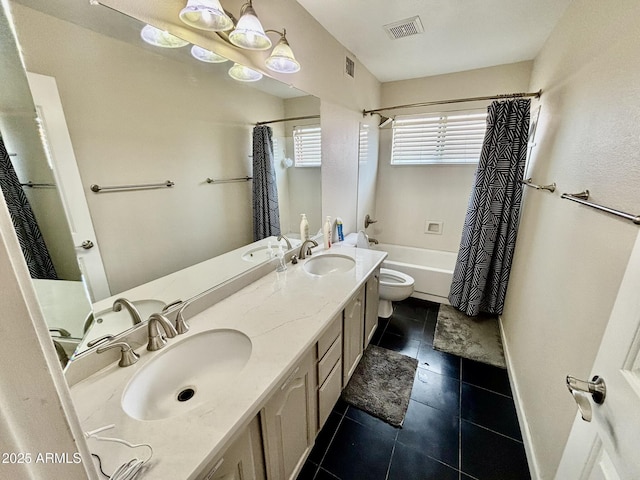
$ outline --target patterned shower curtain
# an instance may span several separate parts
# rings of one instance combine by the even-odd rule
[[[272,137],[272,131],[270,127],[263,125],[255,127],[253,131],[253,223],[254,241],[280,234],[280,227],[278,197],[274,160]]]
[[[12,221],[15,230],[29,270],[31,277],[38,279],[58,279],[54,266],[30,205],[14,169],[2,138],[0,136],[0,188],[3,193]]]
[[[522,187],[527,150],[530,109],[529,98],[494,102],[488,107],[487,129],[465,220],[461,242],[449,297],[451,305],[473,317],[481,312],[495,314],[502,314],[516,240],[523,185]]]

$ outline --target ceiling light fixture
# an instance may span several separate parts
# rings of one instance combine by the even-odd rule
[[[198,60],[208,63],[222,63],[228,61],[228,59],[211,51],[196,45],[193,45],[191,49],[191,55]]]
[[[152,45],[164,48],[179,48],[188,45],[189,42],[183,40],[163,30],[157,28],[147,24],[141,31],[141,36],[144,41]]]
[[[249,2],[242,7],[240,18],[235,28],[229,35],[229,40],[233,45],[250,50],[268,50],[273,44],[266,34],[259,20],[250,0]]]
[[[186,7],[181,10],[179,17],[184,23],[192,27],[204,30],[213,31],[223,31],[232,29],[234,25],[233,21],[227,14],[222,7],[219,0],[188,0]]]
[[[260,80],[263,76],[263,74],[259,72],[237,63],[233,63],[235,64],[229,69],[228,73],[233,79],[244,82],[254,82]]]
[[[299,71],[301,67],[295,58],[292,50],[286,38],[286,29],[281,32],[273,30],[267,30],[267,32],[275,32],[281,36],[280,40],[273,50],[270,56],[265,61],[266,66],[271,70],[280,73],[294,73]]]

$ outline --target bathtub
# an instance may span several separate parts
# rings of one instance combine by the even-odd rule
[[[388,252],[388,258],[383,262],[382,267],[399,271],[409,275],[414,278],[415,282],[413,297],[445,304],[449,304],[448,297],[458,253],[388,244],[378,244],[373,248]]]

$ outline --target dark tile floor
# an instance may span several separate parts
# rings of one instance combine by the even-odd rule
[[[315,446],[297,480],[472,480],[515,480],[530,479],[526,458],[506,370],[501,369],[434,350],[432,344],[439,305],[411,298],[396,304],[391,319],[381,319],[372,343],[418,359],[419,363],[403,428],[398,429],[340,400],[317,438]]]

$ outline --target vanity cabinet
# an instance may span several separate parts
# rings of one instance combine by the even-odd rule
[[[256,416],[252,421],[231,444],[222,455],[217,458],[204,470],[203,474],[197,476],[198,480],[265,480],[265,466],[261,443],[260,423]]]
[[[317,365],[318,391],[318,431],[322,428],[329,416],[340,395],[342,388],[342,329],[343,311],[335,316],[326,332],[320,338],[317,343],[317,356],[318,360]]]
[[[372,338],[378,326],[378,315],[379,293],[379,270],[378,268],[366,283],[365,290],[365,305],[364,328],[364,348],[366,349]]]
[[[362,356],[363,350],[364,317],[365,307],[365,287],[363,285],[349,301],[344,309],[343,330],[343,385],[346,386]]]
[[[314,444],[316,432],[317,416],[317,387],[315,367],[316,352],[311,349],[276,390],[260,413],[263,433],[264,451],[267,468],[267,479],[272,480],[280,480],[295,479]]]

